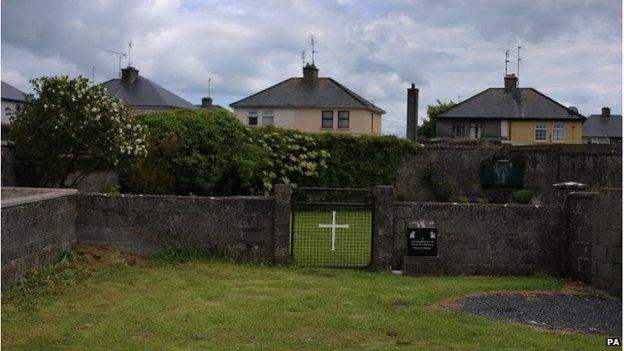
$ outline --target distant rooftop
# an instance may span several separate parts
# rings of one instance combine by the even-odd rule
[[[603,108],[602,113],[600,114],[593,114],[589,116],[583,125],[582,134],[583,137],[599,137],[622,138],[622,115],[617,115],[611,114],[609,108]]]
[[[4,82],[5,81],[1,81],[1,99],[4,100],[8,100],[18,102],[23,102],[25,99],[25,93],[9,84]]]
[[[112,79],[102,84],[111,96],[121,99],[124,104],[131,107],[142,108],[152,108],[156,109],[177,108],[195,109],[197,107],[179,96],[164,88],[148,79],[138,75],[138,71],[133,67],[128,67],[122,70],[122,78],[116,79]]]
[[[473,96],[438,116],[440,118],[469,118],[514,119],[550,119],[573,120],[583,120],[585,117],[580,114],[574,107],[567,107],[559,103],[533,88],[522,88],[516,87],[517,81],[514,75],[510,75],[505,78],[505,88],[489,88],[476,95]]]
[[[307,65],[304,69],[304,78],[290,78],[241,100],[235,102],[229,105],[234,108],[330,108],[334,109],[347,108],[360,108],[370,110],[382,114],[386,112],[331,78],[320,78],[317,76],[318,70],[314,65]]]

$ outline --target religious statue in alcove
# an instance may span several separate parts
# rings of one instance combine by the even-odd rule
[[[513,160],[507,157],[495,157],[491,159],[482,161],[481,170],[481,176],[482,186],[484,189],[497,188],[522,188],[523,184],[523,164],[522,160]]]

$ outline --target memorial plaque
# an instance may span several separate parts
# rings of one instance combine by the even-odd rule
[[[437,228],[433,227],[427,227],[423,228],[407,228],[407,256],[420,256],[433,257],[437,256]]]

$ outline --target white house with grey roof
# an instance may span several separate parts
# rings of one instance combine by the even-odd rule
[[[195,109],[197,107],[179,96],[164,88],[150,80],[139,75],[137,69],[131,66],[122,69],[122,78],[112,79],[103,83],[102,84],[111,96],[120,99],[127,108],[136,113],[140,113],[153,112],[161,110],[184,108],[187,109]]]
[[[589,116],[583,125],[582,136],[583,143],[592,144],[622,144],[622,115],[611,114],[611,109],[603,106],[601,114],[593,114]]]
[[[2,81],[1,84],[1,106],[2,112],[1,123],[4,125],[10,124],[10,119],[9,121],[10,114],[18,108],[24,102],[26,95],[25,93],[9,84]]]
[[[360,134],[373,134],[377,135],[381,133],[381,115],[386,112],[330,77],[318,77],[318,69],[312,64],[306,64],[303,69],[303,77],[293,77],[236,102],[230,104],[235,114],[243,124],[252,127],[271,125],[284,128],[295,129],[306,132],[330,132]]]

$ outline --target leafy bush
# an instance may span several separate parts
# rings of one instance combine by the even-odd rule
[[[338,187],[361,188],[377,185],[391,185],[394,181],[399,163],[408,155],[421,152],[421,148],[415,143],[391,135],[383,136],[373,136],[323,133],[314,136],[318,141],[318,146],[329,153],[330,157],[327,161],[327,168],[319,173],[318,178],[313,185],[329,187]]]
[[[60,77],[45,77],[31,80],[36,96],[27,96],[25,102],[11,117],[10,139],[15,142],[15,157],[17,170],[24,185],[56,187],[73,187],[89,174],[112,169],[120,170],[146,154],[146,137],[143,127],[134,120],[119,101],[111,97],[101,85],[94,85],[85,77],[71,78],[63,76]]]
[[[224,110],[208,111],[203,109],[191,110],[178,109],[142,115],[137,118],[149,130],[150,136],[147,158],[139,162],[122,176],[124,190],[137,193],[154,194],[201,195],[228,195],[249,194],[262,187],[261,172],[269,166],[269,156],[267,150],[251,142],[249,131],[230,113]]]
[[[529,204],[531,201],[533,197],[533,193],[529,190],[524,189],[518,191],[514,193],[514,198],[517,203],[522,204]]]
[[[450,201],[455,195],[456,191],[453,186],[449,183],[442,180],[440,175],[438,166],[433,163],[429,163],[424,175],[425,181],[430,184],[437,201],[446,202]]]

